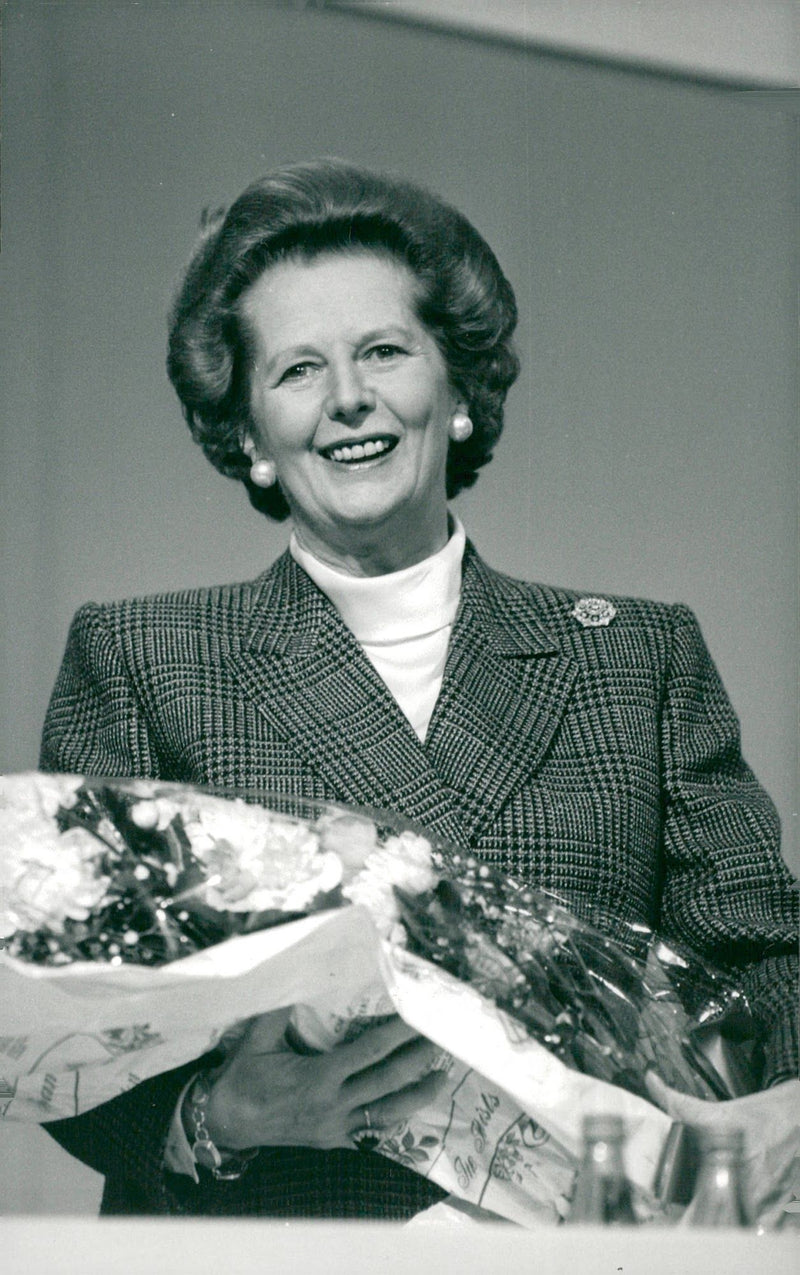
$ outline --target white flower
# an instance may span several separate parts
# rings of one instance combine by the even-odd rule
[[[3,854],[0,861],[0,936],[8,937],[19,931],[47,930],[61,933],[66,919],[85,920],[93,909],[104,901],[110,880],[100,871],[102,847],[86,829],[75,827],[61,833],[53,822],[43,817],[23,819],[21,810],[12,830],[9,826],[2,810]]]
[[[238,799],[230,801],[205,796],[195,799],[184,811],[184,828],[194,854],[205,866],[209,877],[202,896],[210,906],[223,910],[250,911],[274,910],[302,911],[318,893],[332,890],[341,879],[342,863],[334,853],[320,853],[320,839],[307,821],[277,815]]]
[[[346,871],[352,872],[362,868],[369,854],[377,848],[377,829],[372,820],[364,816],[338,813],[323,816],[318,823],[321,850],[335,852],[342,861]]]
[[[401,934],[399,926],[400,912],[394,890],[396,885],[409,894],[421,894],[433,888],[438,879],[432,865],[430,843],[422,836],[407,831],[388,838],[384,846],[369,854],[361,872],[341,891],[352,903],[364,905],[371,914],[380,934],[396,942]]]
[[[69,808],[75,804],[75,794],[82,782],[80,777],[56,774],[23,773],[0,776],[0,823],[2,827],[4,846],[8,836],[13,838],[16,828],[51,820],[60,808]]]

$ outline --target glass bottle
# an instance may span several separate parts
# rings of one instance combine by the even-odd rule
[[[742,1160],[744,1140],[743,1132],[739,1129],[718,1130],[714,1129],[703,1129],[698,1132],[700,1159],[695,1191],[684,1218],[689,1225],[700,1227],[745,1227],[749,1225],[742,1184]]]
[[[617,1115],[585,1115],[583,1123],[583,1157],[578,1172],[570,1211],[566,1219],[568,1224],[611,1225],[635,1225],[637,1220],[633,1208],[631,1188],[625,1174],[623,1158],[623,1147],[625,1132],[622,1118]]]

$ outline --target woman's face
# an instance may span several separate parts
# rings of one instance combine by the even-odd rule
[[[445,477],[449,427],[458,404],[439,347],[414,312],[414,277],[402,263],[366,251],[277,263],[266,271],[244,295],[241,311],[253,338],[254,358],[251,373],[251,434],[248,451],[273,461],[302,545],[341,569],[367,575],[400,569],[437,551],[447,540]]]

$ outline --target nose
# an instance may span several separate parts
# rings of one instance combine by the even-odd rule
[[[376,396],[359,365],[348,359],[329,367],[329,387],[324,403],[325,414],[331,419],[350,425],[357,425],[376,405]]]

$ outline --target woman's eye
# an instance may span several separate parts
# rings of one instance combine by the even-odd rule
[[[287,381],[297,381],[305,379],[314,371],[315,365],[308,362],[303,362],[291,366],[283,371],[280,377],[279,383]]]
[[[391,343],[382,343],[369,349],[367,353],[368,357],[376,359],[378,361],[387,361],[406,352],[400,347]]]

